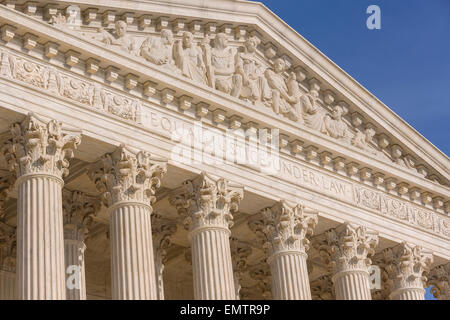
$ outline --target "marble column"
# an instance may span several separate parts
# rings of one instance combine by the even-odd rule
[[[69,159],[73,156],[73,152],[80,142],[80,132],[71,131],[63,128],[61,123],[54,120],[47,122],[30,113],[22,123],[17,123],[12,126],[11,131],[12,138],[5,143],[3,151],[11,170],[15,171],[17,178],[16,184],[18,191],[17,234],[17,264],[18,298],[28,300],[42,299],[57,300],[65,300],[65,279],[62,199],[61,191],[64,183],[62,178],[68,174]]]
[[[91,197],[79,191],[71,191],[64,188],[63,195],[64,231],[64,245],[65,259],[66,281],[66,300],[86,300],[86,294],[85,265],[84,253],[86,248],[85,242],[89,226],[91,225],[93,216],[97,213],[100,208],[100,201],[94,197]]]
[[[327,262],[332,273],[332,278],[336,300],[371,300],[370,277],[369,268],[371,261],[369,257],[375,253],[374,249],[378,243],[378,235],[374,232],[369,231],[364,227],[345,223],[335,228],[327,231],[324,235],[325,239],[319,249],[322,258]]]
[[[153,158],[146,152],[138,152],[122,145],[114,152],[103,156],[101,160],[92,165],[88,173],[102,195],[110,217],[110,230],[112,274],[112,298],[118,300],[157,300],[157,294],[151,222],[152,206],[155,200],[155,193],[160,184],[160,180],[166,171],[166,162],[160,159]]]
[[[431,292],[433,293],[434,297],[440,300],[450,300],[450,261],[449,263],[435,267],[431,272],[428,280],[428,284],[432,286]]]
[[[252,249],[250,245],[242,241],[241,241],[234,237],[231,237],[231,247],[232,257],[234,276],[235,289],[236,295],[236,300],[239,300],[240,298],[241,283],[244,275],[248,270],[249,267],[248,262],[248,257],[252,254]]]
[[[169,199],[170,203],[175,206],[180,214],[186,217],[185,223],[189,228],[189,238],[191,243],[194,286],[194,297],[198,300],[234,300],[236,296],[230,248],[230,229],[233,217],[232,212],[237,211],[238,204],[243,197],[243,190],[241,186],[234,185],[223,179],[216,180],[203,172],[196,179],[185,182],[182,187],[174,192]]]
[[[14,227],[10,226],[3,222],[0,222],[0,238],[2,239],[0,243],[0,300],[17,300],[17,290],[16,267],[16,231]],[[0,201],[0,207],[1,205],[1,199]]]
[[[154,242],[155,271],[157,289],[157,300],[164,300],[164,284],[163,275],[165,264],[167,261],[167,252],[168,248],[172,245],[170,237],[176,232],[177,228],[175,222],[164,218],[159,214],[152,214],[152,230]]]
[[[389,297],[390,300],[425,300],[425,293],[424,284],[426,280],[425,273],[429,272],[433,259],[432,253],[419,246],[415,246],[404,242],[394,247],[385,249],[382,253],[382,261],[384,270],[387,274],[388,280],[388,287],[390,292]]]
[[[307,237],[311,236],[318,221],[318,217],[317,213],[307,213],[304,207],[300,205],[292,206],[283,201],[279,201],[274,206],[265,209],[248,221],[250,229],[266,239],[265,246],[268,250],[268,262],[271,268],[272,278],[272,286],[273,298],[277,300],[311,300],[311,292],[310,288],[307,264],[307,256],[306,252],[309,248],[309,241]]]

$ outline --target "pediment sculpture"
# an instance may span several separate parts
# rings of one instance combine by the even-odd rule
[[[194,33],[188,31],[178,32],[176,37],[170,28],[162,28],[158,33],[144,38],[132,35],[128,30],[126,21],[117,20],[112,30],[100,27],[94,35],[90,34],[91,38],[104,43],[111,48],[117,48],[163,68],[168,72],[188,78],[194,82],[211,87],[219,91],[245,101],[257,108],[270,108],[277,114],[326,135],[375,155],[384,155],[377,149],[374,129],[357,129],[345,117],[348,112],[348,106],[337,104],[328,105],[320,95],[318,86],[302,86],[284,58],[279,57],[270,62],[261,56],[257,50],[262,41],[256,36],[249,34],[239,45],[229,44],[229,35],[223,32],[215,34],[207,34],[200,40]],[[57,27],[65,24],[64,17],[55,16],[51,22]]]

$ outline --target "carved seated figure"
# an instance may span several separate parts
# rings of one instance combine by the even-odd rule
[[[352,141],[352,144],[357,147],[373,154],[377,154],[377,151],[371,147],[370,148],[370,143],[372,140],[375,134],[375,130],[373,128],[369,127],[370,128],[366,128],[364,132],[360,131],[358,131]]]
[[[243,84],[240,97],[253,103],[263,105],[263,102],[270,99],[271,95],[270,89],[268,85],[267,80],[264,75],[264,71],[263,67],[256,57],[256,49],[260,42],[260,40],[256,37],[249,37],[245,43],[244,52],[238,53],[238,59],[237,72],[242,75],[243,80]]]
[[[286,65],[284,59],[279,58],[274,61],[274,70],[266,69],[265,75],[269,85],[272,90],[272,105],[275,113],[280,114],[280,113],[286,116],[293,121],[302,121],[301,114],[300,96],[301,95],[296,77],[292,72],[286,82],[282,74],[286,69]]]
[[[236,97],[238,97],[241,91],[242,85],[242,75],[236,73],[236,63],[237,57],[236,50],[228,45],[227,35],[223,33],[219,33],[214,40],[214,47],[210,49],[209,45],[205,45],[205,52],[209,82],[210,85],[218,90]]]
[[[172,71],[177,71],[173,57],[173,49],[174,41],[172,31],[167,29],[163,29],[161,33],[160,37],[152,36],[147,38],[142,44],[140,50],[140,55],[149,61],[153,63],[161,66]]]
[[[124,21],[117,21],[115,24],[115,30],[112,34],[108,32],[102,28],[99,28],[100,37],[100,41],[112,46],[117,47],[132,54],[137,54],[137,47],[135,39],[127,33],[127,23]]]
[[[203,54],[201,50],[194,41],[194,35],[190,32],[184,32],[183,35],[182,40],[178,40],[175,47],[175,59],[177,67],[180,69],[182,74],[186,77],[194,81],[199,82],[203,84],[207,83],[206,73],[206,69],[203,58]]]
[[[348,125],[343,121],[342,117],[346,114],[346,110],[340,105],[333,106],[332,115],[326,115],[324,119],[324,123],[327,134],[332,137],[338,139],[348,141],[350,138],[349,130],[348,129]]]
[[[311,89],[309,93],[302,95],[300,99],[302,106],[303,115],[305,119],[305,124],[309,127],[322,133],[327,133],[325,126],[324,120],[325,116],[325,111],[317,104],[317,100],[319,96],[318,90]]]

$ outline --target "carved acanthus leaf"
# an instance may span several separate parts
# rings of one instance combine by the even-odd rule
[[[108,206],[124,201],[138,201],[151,205],[155,200],[156,189],[160,186],[162,177],[167,172],[167,162],[161,159],[157,159],[150,156],[149,152],[141,151],[137,153],[122,145],[112,153],[103,155],[101,160],[96,163],[89,169],[88,174],[97,187],[98,191],[102,193],[104,203]]]
[[[55,175],[61,178],[68,174],[69,161],[73,156],[74,151],[81,142],[80,136],[80,132],[72,132],[64,130],[61,122],[53,120],[46,122],[39,118],[35,115],[30,113],[22,123],[16,123],[11,126],[11,138],[4,143],[2,150],[11,171],[14,171],[18,177],[27,174],[48,174]]]
[[[166,251],[172,244],[171,240],[171,236],[174,235],[177,229],[176,222],[172,220],[166,219],[160,214],[155,213],[151,216],[152,222],[152,233],[154,241],[153,242],[154,246],[154,250],[157,255],[161,256],[161,263],[165,264],[166,260]]]
[[[404,242],[396,246],[383,250],[382,255],[381,264],[388,279],[387,284],[391,292],[398,289],[413,288],[419,288],[423,289],[427,279],[424,274],[429,272],[433,259],[432,253],[425,250],[419,246],[415,246]]]
[[[249,227],[263,239],[265,240],[265,247],[269,249],[270,253],[273,254],[291,250],[305,252],[309,249],[309,238],[313,233],[313,231],[318,221],[318,214],[314,212],[306,212],[305,207],[301,205],[291,206],[284,201],[280,201],[273,206],[262,210],[257,216],[249,220]]]
[[[314,300],[333,300],[334,298],[333,286],[332,279],[331,275],[324,275],[312,281],[310,285],[312,298]]]
[[[428,285],[432,285],[431,291],[435,298],[442,300],[450,300],[450,263],[446,263],[448,264],[438,266],[430,271],[430,275],[428,281]]]
[[[357,270],[367,271],[372,262],[369,256],[374,255],[376,247],[378,243],[378,235],[374,232],[372,232],[361,226],[355,226],[348,223],[344,223],[338,227],[327,231],[324,236],[324,239],[319,243],[318,248],[322,259],[326,262],[334,274],[342,271]]]
[[[192,230],[202,226],[220,226],[226,228],[231,228],[233,221],[232,213],[237,211],[239,203],[243,198],[243,187],[231,183],[224,179],[216,180],[203,172],[196,179],[185,181],[180,189],[176,190],[169,198],[170,203],[177,208],[178,213],[186,217],[185,226],[190,225]]]
[[[89,229],[93,222],[93,219],[97,214],[101,206],[101,202],[98,198],[86,195],[86,194],[80,191],[72,191],[65,189],[63,191],[63,214],[65,239],[79,240],[83,241],[87,238]]]
[[[16,262],[16,228],[7,224],[3,222],[0,222],[0,270],[11,272],[15,272]]]

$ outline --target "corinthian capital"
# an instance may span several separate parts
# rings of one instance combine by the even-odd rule
[[[394,247],[383,250],[381,262],[388,279],[387,284],[391,292],[398,289],[415,288],[424,288],[427,279],[424,275],[424,273],[429,272],[433,259],[432,253],[425,250],[418,246],[414,246],[404,242]]]
[[[175,221],[165,219],[159,214],[154,214],[151,216],[152,222],[152,233],[154,240],[154,249],[158,254],[161,258],[161,263],[165,264],[166,255],[166,251],[171,245],[171,236],[175,233],[177,229]]]
[[[12,137],[5,142],[2,151],[6,159],[11,171],[14,171],[18,177],[27,174],[32,174],[34,173],[55,175],[61,178],[68,174],[69,161],[73,156],[74,151],[80,143],[80,132],[71,132],[67,129],[63,129],[62,123],[54,120],[47,122],[30,113],[22,123],[16,123],[12,125],[10,132]]]
[[[6,173],[5,171],[5,174],[1,173],[0,180],[0,218],[3,218],[5,214],[5,206],[7,199],[8,201],[9,194],[14,184],[14,179],[12,174],[8,172]]]
[[[101,206],[100,200],[95,197],[89,196],[82,192],[78,191],[72,191],[65,189],[63,191],[63,210],[64,230],[65,238],[70,239],[84,241],[88,233],[88,229],[91,225],[94,217],[98,212]]]
[[[191,230],[204,226],[216,226],[226,228],[232,227],[233,218],[232,213],[237,211],[239,203],[243,198],[243,187],[231,183],[224,179],[216,180],[203,172],[196,179],[185,181],[182,186],[169,197],[169,202],[178,209],[178,213],[186,217],[185,221],[185,225],[190,225]]]
[[[16,228],[9,225],[3,222],[0,222],[0,270],[11,272],[15,272],[16,260]]]
[[[252,253],[252,249],[250,245],[242,241],[241,241],[234,237],[232,237],[230,243],[233,262],[233,268],[235,280],[235,284],[236,296],[239,297],[240,290],[242,286],[241,281],[243,280],[244,274],[249,270],[248,259]]]
[[[311,293],[313,300],[333,300],[334,298],[333,286],[332,279],[331,275],[324,275],[312,281],[310,285],[311,289]]]
[[[374,255],[375,251],[374,250],[378,243],[378,235],[374,232],[368,230],[364,227],[360,226],[355,226],[348,223],[344,223],[336,228],[328,230],[324,235],[325,239],[320,242],[319,251],[322,258],[329,266],[333,271],[334,274],[342,271],[361,270],[366,271],[371,264],[370,256]]]
[[[318,221],[318,214],[314,212],[306,212],[305,207],[301,205],[291,206],[284,201],[280,201],[273,206],[262,210],[258,215],[249,220],[249,226],[251,230],[265,239],[265,247],[268,248],[271,254],[287,251],[297,251],[306,252],[309,248],[309,238],[313,233],[313,231]]]
[[[433,286],[431,290],[435,298],[442,300],[450,300],[450,263],[446,263],[448,264],[438,266],[431,271],[428,282],[429,285]]]
[[[121,202],[141,202],[151,205],[155,200],[156,189],[160,186],[162,176],[167,172],[167,162],[161,159],[152,158],[149,153],[144,151],[136,152],[122,145],[112,153],[106,154],[96,163],[88,170],[88,175],[102,194],[105,205],[109,206]]]

